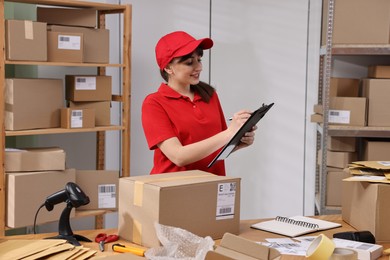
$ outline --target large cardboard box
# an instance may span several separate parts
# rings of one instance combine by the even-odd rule
[[[80,109],[66,108],[62,108],[61,111],[61,127],[69,129],[74,128],[94,128],[95,126],[95,110],[93,109]]]
[[[342,216],[343,220],[358,230],[368,230],[374,235],[378,243],[390,241],[390,226],[388,222],[390,218],[390,185],[386,184],[352,181],[343,181],[342,196]]]
[[[333,168],[328,166],[327,171],[327,175],[326,196],[326,206],[336,207],[340,207],[342,203],[342,180],[348,177],[350,175],[341,169]]]
[[[356,138],[354,137],[338,137],[332,136],[327,139],[327,149],[331,151],[346,152],[355,152],[356,150]]]
[[[75,182],[75,169],[68,169],[64,171],[23,172],[6,173],[7,183],[6,195],[7,201],[6,213],[7,218],[6,225],[12,228],[30,226],[34,224],[34,218],[36,213],[39,208],[45,201],[47,197],[56,192],[64,190],[65,187],[68,182]],[[37,218],[36,224],[46,223],[52,221],[58,221],[62,212],[66,206],[66,203],[61,203],[54,206],[53,211],[48,211],[44,207],[40,212]],[[73,209],[70,214],[71,218],[75,215]]]
[[[84,192],[88,195],[90,199],[90,203],[86,205],[79,207],[78,210],[99,210],[103,209],[112,210],[116,210],[118,207],[118,205],[119,176],[120,176],[118,171],[98,170],[76,170],[76,182]]]
[[[240,237],[234,235],[229,233],[225,233],[220,243],[214,251],[208,251],[205,260],[263,260],[273,260],[280,259],[281,255],[279,251],[273,248],[262,245],[250,240]]]
[[[6,58],[9,60],[36,61],[47,61],[47,40],[46,23],[37,22],[24,20],[5,20],[6,26]]]
[[[37,6],[37,21],[44,22],[51,25],[58,25],[77,26],[94,28],[97,27],[97,16],[96,9],[89,9],[67,8],[60,8]]]
[[[87,108],[94,109],[95,111],[95,125],[98,126],[107,126],[111,124],[111,119],[110,115],[111,103],[110,101],[82,102],[74,102],[70,101],[69,103],[69,107],[72,108],[78,109],[83,108],[81,109]]]
[[[84,60],[84,42],[82,33],[60,32],[56,32],[48,31],[47,34],[48,61],[53,62],[69,62],[82,63]]]
[[[72,101],[80,102],[85,101],[111,101],[112,93],[112,87],[111,80],[112,80],[111,76],[84,75],[66,75],[65,79],[66,91],[66,99]]]
[[[334,44],[388,44],[390,37],[389,33],[390,15],[390,2],[386,0],[343,0],[343,1],[334,1],[334,19],[332,40]],[[328,17],[327,13],[329,0],[323,0],[323,13],[322,36],[322,45],[326,45],[326,37]]]
[[[60,148],[56,147],[48,147],[44,148],[37,148],[15,149],[6,148],[5,153],[5,171],[8,172],[43,171],[61,170],[65,170],[66,154],[64,150]]]
[[[357,153],[355,152],[341,152],[329,151],[328,149],[327,154],[327,166],[338,168],[346,168],[350,162],[357,161]]]
[[[390,95],[390,79],[363,79],[363,94],[368,100],[368,119],[367,126],[390,126],[390,101],[389,103]]]
[[[356,126],[366,126],[366,107],[367,99],[362,97],[330,97],[329,112],[329,116],[328,118],[329,124],[336,124]]]
[[[330,85],[329,94],[330,97],[358,97],[359,93],[359,84],[360,80],[358,79],[346,78],[338,78],[332,77],[330,81]]]
[[[52,25],[47,27],[49,31],[58,32],[69,32],[82,33],[84,42],[84,56],[83,62],[88,63],[109,63],[109,30],[105,29],[96,28],[75,27],[65,26],[58,26]]]
[[[390,161],[390,152],[389,154],[390,148],[390,142],[388,141],[381,141],[375,140],[377,141],[369,140],[364,140],[363,147],[363,153],[362,160],[365,161]]]
[[[390,66],[383,66],[377,65],[375,66],[369,66],[368,69],[368,77],[371,78],[385,78],[390,79]]]
[[[219,239],[227,232],[238,235],[240,216],[240,178],[224,177],[201,171],[190,171],[120,178],[119,183],[119,207],[118,211],[119,217],[119,234],[122,238],[147,247],[155,247],[160,245],[154,226],[155,222],[165,225],[179,227],[202,237],[209,236],[215,239]]]
[[[12,78],[6,79],[5,94],[5,130],[19,130],[43,128],[51,128],[60,127],[60,110],[64,105],[64,93],[63,84],[61,79],[31,79]]]

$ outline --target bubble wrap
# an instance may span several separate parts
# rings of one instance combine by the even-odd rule
[[[198,236],[186,230],[180,228],[167,226],[155,223],[155,225],[157,236],[160,241],[162,245],[161,247],[152,248],[148,249],[145,253],[145,258],[152,260],[201,260],[205,259],[205,257],[208,251],[213,250],[214,242],[212,238],[208,236],[204,238]]]

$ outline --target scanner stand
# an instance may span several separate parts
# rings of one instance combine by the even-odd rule
[[[67,240],[67,242],[71,244],[76,246],[80,246],[81,245],[79,241],[88,242],[92,242],[91,240],[81,235],[74,234],[72,231],[70,224],[70,214],[73,207],[72,203],[68,200],[66,206],[61,215],[59,222],[59,235],[52,237],[46,238],[49,239],[62,239]]]

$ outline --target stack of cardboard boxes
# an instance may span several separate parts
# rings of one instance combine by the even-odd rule
[[[329,116],[328,120],[330,125],[335,124],[353,126],[366,126],[366,98],[359,96],[359,80],[347,78],[331,78],[330,82],[329,97],[330,101],[329,108]],[[327,145],[327,175],[326,206],[341,206],[341,193],[342,179],[346,177],[346,173],[343,171],[351,161],[356,161],[358,157],[357,150],[356,138],[352,137],[329,137]],[[316,114],[312,115],[312,121],[322,122],[322,106],[317,105],[313,108]],[[323,157],[320,155],[323,151],[319,151],[319,159]]]
[[[109,64],[109,30],[98,28],[97,14],[95,9],[60,8],[37,6],[37,21],[13,20],[6,20],[6,59],[13,61],[42,61],[62,63],[86,63]],[[68,86],[73,85],[75,90],[83,89],[78,94],[85,92],[84,98],[78,99],[70,97],[69,101],[91,101],[100,103],[70,103],[70,108],[65,109],[65,101],[63,93],[64,79],[23,79],[11,78],[6,80],[6,111],[5,116],[6,130],[19,130],[62,127],[67,128],[90,128],[110,125],[111,77],[90,75],[85,84],[72,82],[64,82]],[[104,98],[96,95],[104,93]],[[85,98],[88,94],[89,98]]]
[[[6,207],[7,211],[6,220],[6,226],[13,228],[31,226],[34,222],[34,217],[39,208],[45,201],[47,197],[56,192],[63,190],[68,182],[73,182],[77,184],[90,199],[90,203],[77,209],[80,210],[116,210],[118,206],[118,191],[119,171],[97,170],[79,170],[66,168],[66,154],[63,149],[56,147],[44,148],[6,149],[5,157],[5,161],[7,200]],[[65,207],[65,203],[64,205],[55,206],[51,212],[43,211],[39,214],[36,224],[40,224],[59,220],[62,211]],[[72,210],[71,217],[75,215]]]
[[[373,183],[361,181],[343,181],[343,188],[342,215],[344,220],[357,229],[362,230],[370,230],[379,242],[390,241],[389,228],[387,220],[390,215],[390,201],[387,199],[390,195],[390,185],[382,183]],[[362,95],[368,99],[367,116],[367,126],[372,127],[390,127],[390,106],[388,101],[390,98],[390,66],[370,66],[368,70],[368,78],[362,79]],[[389,139],[377,138],[364,138],[362,144],[361,161],[378,161],[386,166],[390,163],[390,143]]]
[[[112,93],[111,78],[110,76],[77,75],[76,75],[66,75],[65,79],[66,91],[66,96],[69,106],[68,110],[77,110],[84,111],[93,110],[94,122],[94,126],[106,126],[110,125],[110,119],[111,97]]]

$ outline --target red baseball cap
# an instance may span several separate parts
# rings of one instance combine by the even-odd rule
[[[173,58],[184,56],[193,52],[196,48],[200,47],[203,49],[209,49],[213,46],[213,42],[210,38],[196,39],[187,33],[183,31],[175,31],[164,36],[159,40],[155,48],[156,58],[158,66],[161,70],[165,68]]]

